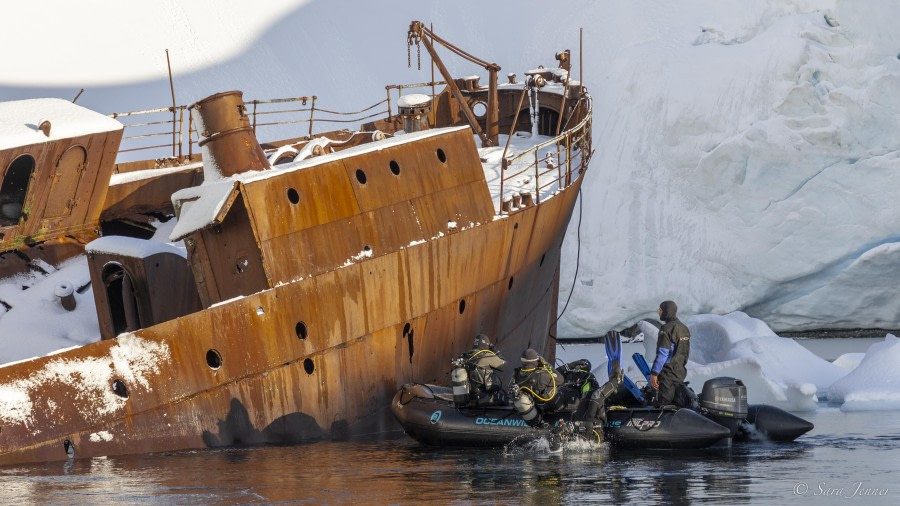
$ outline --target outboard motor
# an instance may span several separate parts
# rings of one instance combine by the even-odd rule
[[[529,426],[534,427],[538,426],[542,423],[542,418],[535,406],[533,399],[527,393],[519,391],[515,397],[514,406],[516,410]]]
[[[467,405],[469,400],[469,387],[468,374],[461,359],[453,360],[453,368],[451,374],[451,382],[453,394],[453,402],[459,407]]]
[[[729,429],[732,437],[737,433],[739,427],[746,417],[748,412],[747,391],[741,380],[728,377],[712,378],[705,382],[702,391],[699,402],[700,408],[700,413],[721,425]]]

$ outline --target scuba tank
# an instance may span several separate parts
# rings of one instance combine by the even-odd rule
[[[458,406],[465,406],[469,400],[469,385],[468,374],[463,364],[462,359],[455,359],[452,363],[453,368],[451,374],[451,381],[454,403]]]
[[[533,427],[541,425],[542,418],[536,408],[532,397],[527,393],[523,391],[518,391],[515,396],[514,405],[516,410],[529,426]]]

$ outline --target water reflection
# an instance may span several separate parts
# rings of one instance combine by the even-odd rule
[[[286,446],[230,448],[97,459],[83,459],[30,466],[0,467],[0,501],[7,503],[161,502],[168,503],[266,503],[283,501],[302,504],[385,503],[445,503],[558,504],[562,503],[647,504],[739,503],[772,504],[795,498],[794,491],[800,482],[809,485],[814,492],[819,484],[850,487],[859,480],[872,487],[891,487],[900,468],[900,462],[885,450],[900,450],[900,412],[860,415],[827,410],[811,414],[817,426],[813,433],[792,444],[749,445],[689,452],[655,451],[613,451],[605,446],[567,446],[561,455],[550,455],[544,442],[501,449],[439,449],[423,446],[399,434],[382,440],[325,442]],[[896,504],[900,487],[886,496],[865,498],[867,504]],[[846,436],[846,427],[854,427],[855,436]]]

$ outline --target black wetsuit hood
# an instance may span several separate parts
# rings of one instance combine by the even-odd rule
[[[677,311],[677,306],[675,302],[670,300],[666,300],[660,304],[661,313],[661,317],[662,321],[667,322],[672,321],[677,319],[676,315]]]

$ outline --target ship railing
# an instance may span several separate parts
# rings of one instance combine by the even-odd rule
[[[182,157],[183,150],[182,136],[186,106],[171,107],[109,114],[109,117],[119,120],[124,126],[123,137],[120,145],[119,154],[138,151],[170,149],[172,157]]]
[[[386,111],[379,107],[389,102],[385,99],[362,109],[354,111],[336,111],[316,106],[317,96],[309,96],[245,101],[248,117],[256,137],[262,139],[278,139],[306,137],[313,137],[318,124],[358,124],[374,118],[384,117]],[[199,136],[192,113],[189,117],[189,155],[195,151],[194,147],[199,143]],[[297,125],[301,125],[300,130],[293,129]]]
[[[390,117],[390,97],[357,111],[336,111],[316,106],[317,96],[308,96],[245,101],[248,118],[256,136],[266,140],[311,137],[319,125],[348,124],[357,125],[374,118]],[[177,159],[190,158],[199,151],[198,146],[200,139],[192,109],[185,106],[163,108],[110,114],[125,126],[119,154],[138,152],[151,152],[154,158],[170,156]]]
[[[386,94],[387,112],[387,117],[390,121],[393,117],[393,114],[391,105],[392,101],[392,91],[396,89],[397,95],[397,102],[401,96],[402,97],[404,90],[416,89],[420,90],[430,88],[430,93],[425,93],[434,99],[439,93],[436,89],[437,86],[441,86],[446,84],[446,81],[429,81],[431,82],[404,84],[394,84],[385,86]]]
[[[500,203],[498,214],[508,214],[514,210],[504,194],[504,190],[509,188],[511,179],[527,176],[533,177],[534,198],[536,205],[541,202],[542,195],[548,190],[566,188],[586,169],[591,153],[591,119],[592,101],[590,96],[585,94],[581,101],[582,110],[586,112],[584,118],[575,126],[546,141],[501,160]]]

